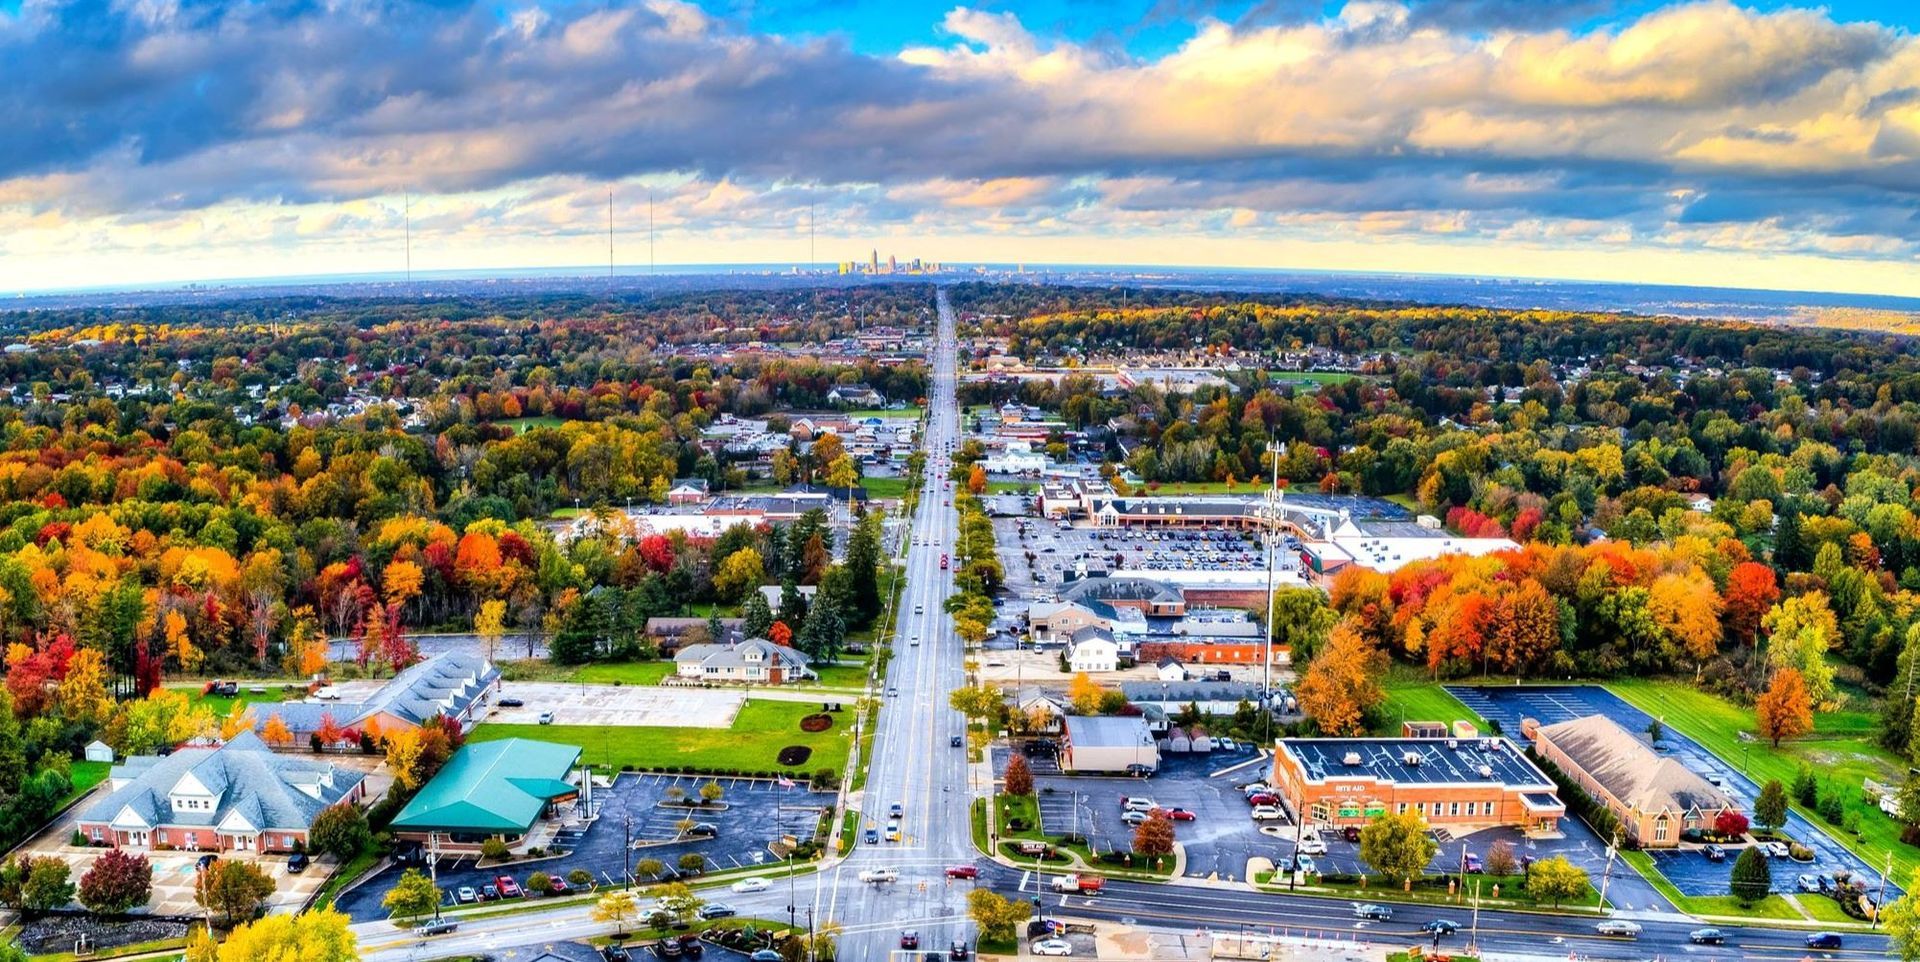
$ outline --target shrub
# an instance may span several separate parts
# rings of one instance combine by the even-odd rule
[[[1817,810],[1819,801],[1819,794],[1818,784],[1815,779],[1810,768],[1803,766],[1795,777],[1792,787],[1792,794],[1795,800],[1804,807]]]
[[[831,715],[823,713],[814,713],[805,716],[799,721],[799,726],[802,731],[810,733],[818,733],[827,731],[833,726],[834,720]]]
[[[69,840],[69,845],[76,847],[85,847],[88,843],[86,836],[76,828],[71,834]]]
[[[1817,807],[1818,814],[1829,824],[1838,825],[1844,820],[1845,808],[1839,792],[1834,791],[1830,785],[1828,790],[1821,793]]]
[[[572,886],[577,887],[584,887],[590,885],[593,881],[593,875],[589,872],[583,869],[576,869],[568,872],[567,879]]]
[[[1806,861],[1811,860],[1814,856],[1813,851],[1807,846],[1797,843],[1792,843],[1789,847],[1789,857],[1797,861]]]
[[[1771,887],[1771,873],[1767,857],[1756,847],[1747,847],[1741,853],[1733,867],[1730,886],[1733,895],[1744,905],[1750,905],[1763,899],[1769,894]]]
[[[1749,821],[1743,814],[1730,809],[1721,812],[1716,817],[1714,825],[1715,831],[1731,838],[1736,838],[1745,834],[1749,826]]]
[[[481,853],[483,858],[493,860],[505,859],[509,854],[509,846],[500,837],[489,837],[481,843]]]
[[[527,890],[534,893],[544,895],[549,893],[552,888],[552,881],[550,875],[543,871],[535,871],[527,878],[526,885]]]

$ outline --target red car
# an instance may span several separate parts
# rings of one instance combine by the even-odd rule
[[[560,895],[567,894],[570,890],[567,880],[557,875],[549,877],[549,892],[553,895]]]
[[[520,897],[522,893],[520,887],[512,877],[503,875],[496,878],[496,884],[502,897]]]
[[[1173,821],[1183,821],[1190,822],[1196,819],[1195,813],[1182,808],[1175,807],[1165,811],[1166,817]]]
[[[978,879],[979,871],[975,865],[959,865],[948,867],[945,871],[946,878],[971,879]]]
[[[1270,793],[1255,793],[1248,796],[1248,800],[1249,804],[1254,806],[1267,805],[1279,805],[1279,797]]]

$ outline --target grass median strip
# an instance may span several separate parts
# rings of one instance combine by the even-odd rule
[[[751,699],[743,705],[731,728],[647,727],[505,724],[489,723],[477,727],[468,739],[475,742],[515,738],[570,744],[582,748],[584,761],[599,766],[646,768],[685,768],[711,772],[745,772],[842,770],[848,757],[852,712],[835,713],[835,726],[821,733],[802,732],[800,719],[819,710],[818,703]],[[784,746],[806,746],[813,751],[804,764],[781,766],[776,758]]]

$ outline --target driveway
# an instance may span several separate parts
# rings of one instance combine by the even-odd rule
[[[535,870],[564,875],[578,868],[592,873],[599,885],[619,884],[630,865],[652,857],[673,868],[690,851],[704,856],[707,872],[766,864],[770,875],[778,875],[782,864],[769,852],[769,844],[788,833],[804,841],[812,837],[821,812],[833,805],[834,794],[810,792],[804,785],[785,790],[770,780],[720,778],[726,809],[702,811],[659,807],[669,788],[677,787],[689,797],[696,796],[707,777],[623,773],[611,787],[595,790],[600,816],[577,832],[560,834],[556,844],[569,850],[565,856],[499,866],[477,866],[472,858],[443,859],[438,866],[439,884],[450,902],[461,885],[478,889],[504,873],[521,882]],[[386,917],[379,903],[404,869],[394,864],[338,899],[336,907],[357,921]],[[685,817],[716,826],[716,838],[678,840],[676,823]],[[635,847],[629,856],[627,844],[629,824]]]
[[[1447,690],[1483,717],[1499,723],[1505,732],[1519,733],[1522,718],[1531,717],[1546,725],[1589,715],[1606,715],[1633,732],[1645,732],[1653,718],[1597,685],[1545,685],[1541,686],[1447,686]],[[1824,828],[1793,812],[1783,830],[1816,852],[1813,864],[1780,863],[1775,866],[1776,891],[1792,891],[1792,876],[1845,869],[1868,881],[1869,891],[1877,891],[1881,874],[1826,833]],[[1749,811],[1761,788],[1738,769],[1669,725],[1662,740],[1673,745],[1669,754],[1698,775],[1722,777],[1731,788],[1730,794]],[[1709,862],[1695,851],[1668,854],[1655,854],[1656,863],[1683,894],[1697,896],[1728,894],[1733,856],[1720,863]],[[1888,899],[1895,898],[1901,890],[1889,882]],[[1578,821],[1569,817],[1562,825]]]

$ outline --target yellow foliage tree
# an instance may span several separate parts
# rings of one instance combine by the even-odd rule
[[[284,746],[291,744],[292,740],[292,733],[279,714],[275,713],[269,717],[262,729],[261,736],[269,745]]]
[[[405,560],[394,560],[384,568],[383,585],[386,599],[389,606],[401,606],[419,594],[424,583],[424,572],[418,564]]]
[[[252,707],[236,702],[226,717],[220,723],[220,735],[223,741],[229,741],[246,731],[252,730],[258,722]]]
[[[356,939],[349,929],[347,917],[330,909],[322,909],[295,915],[270,915],[235,927],[223,944],[202,929],[189,941],[185,962],[356,962],[360,958]]]
[[[82,648],[74,652],[68,663],[66,676],[59,685],[58,698],[68,719],[95,723],[104,721],[112,713],[113,701],[106,688],[107,668],[103,654],[98,649]]]
[[[1074,674],[1069,687],[1069,699],[1074,712],[1081,715],[1097,715],[1104,692],[1101,686],[1091,680],[1086,672]]]
[[[421,755],[421,746],[417,731],[407,729],[386,734],[386,759],[390,772],[396,781],[404,787],[410,789],[417,787],[416,768]]]
[[[173,654],[183,671],[191,673],[196,670],[204,659],[204,654],[191,642],[185,617],[178,610],[167,612],[162,623],[167,650]]]

